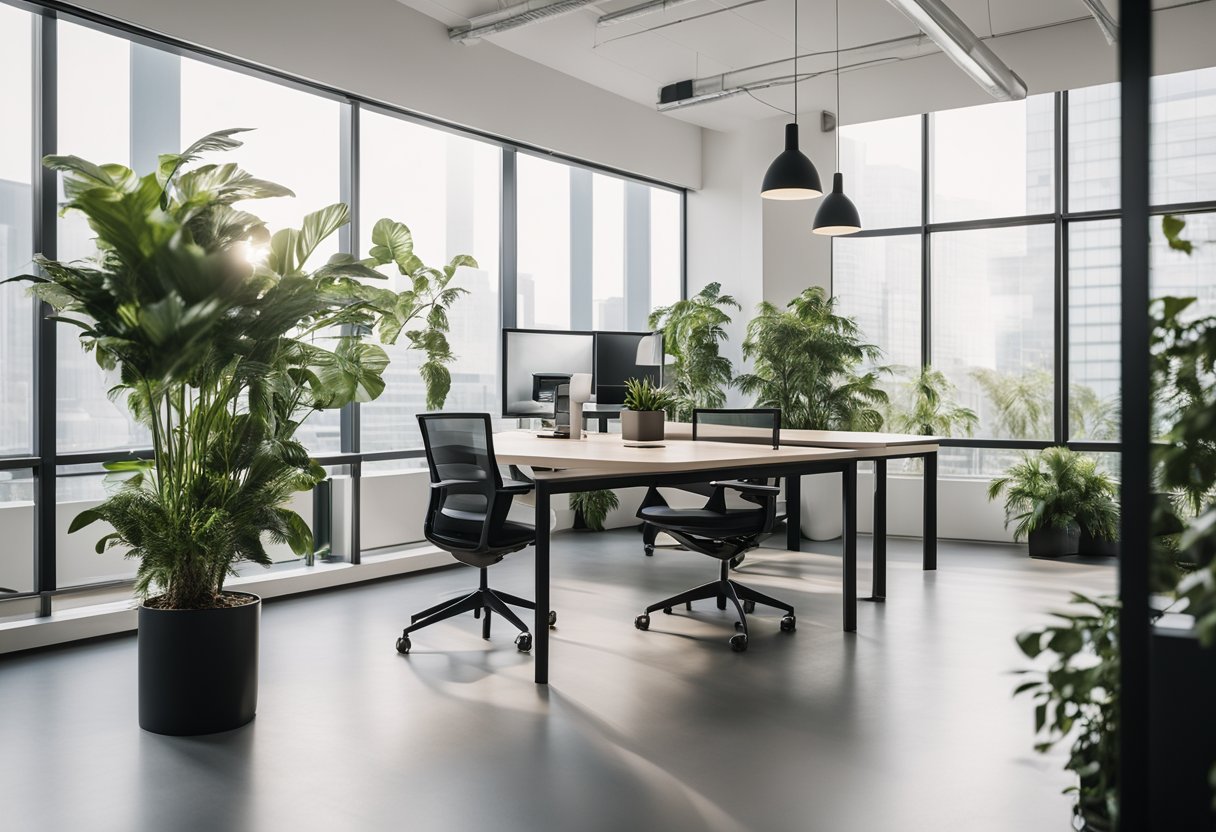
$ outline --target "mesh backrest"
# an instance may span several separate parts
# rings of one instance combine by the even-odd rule
[[[490,418],[488,414],[457,413],[453,414],[421,414],[418,418],[424,442],[432,482],[447,480],[485,480],[497,487],[502,486],[492,447]]]
[[[694,440],[721,441],[760,444],[769,444],[778,448],[780,433],[780,408],[752,408],[748,409],[693,409],[692,430]]]

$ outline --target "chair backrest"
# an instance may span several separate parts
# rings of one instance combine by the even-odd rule
[[[772,448],[778,448],[780,439],[781,412],[779,408],[744,408],[740,409],[694,409],[692,419],[692,440],[706,440],[758,444],[771,442]]]
[[[491,419],[488,413],[432,413],[418,415],[431,479],[433,483],[449,480],[472,480],[486,483],[485,492],[489,494],[503,485],[493,449]]]

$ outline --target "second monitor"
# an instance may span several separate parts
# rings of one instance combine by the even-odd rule
[[[642,363],[657,360],[651,354],[639,356],[639,348],[645,338],[651,337],[651,333],[625,332],[595,332],[595,383],[596,405],[623,405],[626,391],[625,383],[629,378],[648,379],[655,385],[661,384],[662,367],[656,364]],[[647,353],[656,353],[660,362],[663,354],[661,346],[656,350],[648,350]],[[652,336],[661,339],[659,335]]]

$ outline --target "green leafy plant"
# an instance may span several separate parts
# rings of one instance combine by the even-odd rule
[[[1035,735],[1043,737],[1034,747],[1043,754],[1063,742],[1069,742],[1066,769],[1077,775],[1077,784],[1064,790],[1076,796],[1074,811],[1095,832],[1115,830],[1118,818],[1118,785],[1117,728],[1120,655],[1117,634],[1119,605],[1116,598],[1092,598],[1074,593],[1072,610],[1052,614],[1059,622],[1021,633],[1016,641],[1023,654],[1033,660],[1048,656],[1052,659],[1045,668],[1020,672],[1034,677],[1018,685],[1013,694],[1030,694],[1035,700]]]
[[[619,507],[619,499],[613,490],[592,490],[594,491],[576,492],[569,495],[569,505],[582,519],[588,529],[594,531],[604,531],[604,522],[609,512]]]
[[[768,302],[760,303],[757,316],[749,323],[743,347],[744,357],[753,361],[753,372],[739,376],[735,382],[742,391],[756,397],[756,406],[781,408],[783,426],[791,428],[877,431],[884,425],[880,407],[888,402],[888,394],[877,385],[886,367],[861,372],[862,364],[879,360],[881,349],[865,342],[854,319],[836,313],[836,300],[819,287],[809,287],[782,310]]]
[[[1019,373],[1002,373],[982,367],[971,372],[993,409],[991,425],[998,435],[1019,438],[1036,438],[1051,437],[1054,433],[1054,379],[1049,371],[1035,368]],[[1069,416],[1069,432],[1072,437],[1094,440],[1118,440],[1121,419],[1118,397],[1104,398],[1086,384],[1072,383],[1069,388],[1068,408]]]
[[[925,366],[916,371],[909,368],[899,368],[905,380],[901,383],[885,409],[886,427],[895,432],[929,436],[971,436],[980,419],[974,411],[958,404],[953,398],[956,388],[941,371]]]
[[[626,391],[624,402],[624,407],[630,410],[638,412],[645,412],[664,411],[672,405],[674,399],[671,393],[667,388],[655,385],[647,378],[632,378],[625,381]]]
[[[1107,475],[1098,470],[1096,461],[1063,447],[1051,447],[1032,455],[1026,454],[1003,475],[991,481],[988,490],[989,501],[1005,495],[1006,526],[1015,519],[1014,540],[1021,540],[1036,530],[1049,527],[1064,528],[1080,526],[1100,538],[1111,540],[1117,536],[1117,486]]]
[[[110,394],[125,398],[134,417],[151,430],[154,459],[115,462],[105,466],[122,482],[102,504],[75,517],[70,532],[100,520],[114,527],[96,547],[124,546],[139,561],[135,590],[153,606],[188,609],[224,606],[223,584],[240,561],[270,564],[264,542],[288,543],[297,555],[309,552],[313,537],[303,519],[283,505],[293,492],[309,489],[325,475],[294,434],[312,412],[375,399],[383,390],[387,353],[364,338],[377,329],[382,341],[392,344],[401,334],[427,354],[428,399],[440,404],[446,392],[446,313],[462,290],[450,285],[457,268],[474,262],[459,256],[441,270],[428,268],[415,256],[408,227],[387,219],[374,224],[369,258],[338,253],[314,270],[307,265],[322,242],[349,221],[348,207],[337,203],[305,216],[302,227],[271,232],[259,217],[236,206],[249,200],[292,195],[288,188],[256,178],[233,164],[197,164],[201,154],[240,147],[236,129],[209,134],[181,153],[161,156],[157,170],[142,177],[122,165],[100,165],[72,156],[48,156],[46,166],[64,173],[65,209],[83,213],[95,234],[99,255],[88,261],[63,262],[37,257],[41,273],[18,278],[34,282],[32,293],[58,310],[55,319],[79,327],[81,343],[105,369],[118,371],[119,382]],[[410,278],[411,288],[398,294],[373,283],[384,278],[376,269],[391,264]],[[264,259],[249,255],[265,247]]]
[[[648,327],[663,334],[665,351],[672,359],[666,371],[674,399],[668,413],[675,419],[690,420],[694,408],[722,408],[726,403],[725,390],[732,385],[733,371],[729,359],[720,354],[720,346],[728,337],[725,327],[732,322],[728,309],[742,308],[731,295],[722,295],[720,283],[708,283],[696,296],[654,310],[648,318]]]

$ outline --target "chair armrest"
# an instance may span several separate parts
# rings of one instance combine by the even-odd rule
[[[487,482],[486,480],[448,479],[430,483],[430,489],[445,489],[457,486],[476,486],[484,488]]]
[[[502,486],[497,490],[501,493],[510,494],[522,494],[530,492],[534,487],[534,483],[530,482],[523,482],[512,480],[504,480]]]
[[[711,481],[710,485],[720,488],[728,488],[746,493],[748,492],[760,495],[776,495],[780,493],[780,487],[746,482],[738,480],[727,480],[725,481]]]

